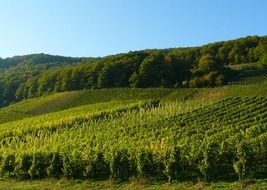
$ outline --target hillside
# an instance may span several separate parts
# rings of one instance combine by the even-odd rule
[[[73,91],[58,93],[54,93],[54,94],[26,100],[20,102],[0,109],[1,116],[0,123],[17,120],[24,118],[58,111],[83,105],[114,101],[142,100],[159,99],[163,102],[179,101],[202,102],[212,102],[231,97],[244,97],[267,96],[266,79],[267,73],[265,76],[262,71],[259,72],[253,72],[255,77],[251,78],[251,77],[244,79],[244,74],[241,73],[242,76],[234,79],[235,83],[230,83],[227,85],[222,87],[208,88],[138,88],[119,88],[105,89],[87,90]],[[242,82],[245,80],[249,82],[246,83]]]
[[[211,88],[138,88],[119,88],[105,89],[87,90],[73,91],[58,93],[54,93],[54,94],[26,100],[20,102],[0,109],[1,116],[0,123],[3,123],[20,119],[62,110],[79,106],[113,101],[113,102],[120,101],[125,101],[132,100],[136,101],[140,100],[159,99],[163,102],[179,101],[198,102],[212,102],[233,97],[244,97],[267,96],[266,79],[267,74],[263,71],[253,72],[253,77],[244,78],[247,71],[243,74],[242,72],[239,77],[233,78],[233,82],[226,86]],[[243,83],[245,79],[248,83]]]
[[[3,106],[15,101],[18,100],[17,97],[21,84],[27,81],[31,81],[35,77],[41,74],[41,73],[56,69],[69,67],[72,66],[77,65],[85,61],[89,63],[93,60],[97,60],[94,58],[75,58],[59,56],[55,56],[44,54],[31,54],[33,55],[17,56],[11,58],[1,59],[0,60],[0,106]],[[34,87],[34,83],[31,83],[30,89]]]
[[[209,180],[242,178],[249,177],[264,177],[266,173],[266,113],[266,98],[262,97],[242,98],[235,97],[208,104],[192,104],[177,102],[167,103],[160,106],[154,102],[113,102],[92,104],[54,113],[34,117],[0,125],[2,165],[2,172],[14,174],[26,177],[53,177],[63,176],[71,178],[105,179],[109,177],[125,179],[129,177],[139,175],[147,177],[154,177],[164,180],[204,178]],[[180,172],[176,174],[177,167],[187,168]],[[246,173],[241,172],[246,166]],[[220,162],[220,167],[215,164]],[[15,151],[12,147],[16,147]]]
[[[247,70],[242,72],[238,75],[233,78],[232,81],[229,81],[228,84],[233,85],[239,84],[242,85],[255,84],[259,84],[264,83],[267,79],[267,69],[263,69],[265,70]]]
[[[85,89],[125,87],[141,88],[152,87],[163,87],[167,88],[180,87],[209,87],[220,86],[227,83],[240,74],[240,72],[232,67],[238,65],[245,65],[247,70],[252,69],[257,70],[266,68],[267,58],[267,37],[249,36],[247,37],[229,41],[212,43],[199,47],[146,50],[138,51],[98,58],[74,58],[37,54],[4,59],[0,59],[0,106],[7,105],[12,102],[16,102],[24,99],[46,95],[52,93]]]
[[[266,187],[267,163],[267,74],[263,61],[264,53],[259,56],[259,60],[245,60],[259,47],[251,45],[245,52],[236,55],[246,55],[241,61],[234,62],[230,59],[223,63],[218,60],[220,49],[231,44],[239,44],[244,41],[259,40],[257,44],[261,47],[265,38],[250,37],[228,42],[222,42],[196,48],[156,50],[149,50],[94,59],[65,58],[46,55],[30,55],[11,63],[0,70],[0,80],[2,105],[7,105],[0,108],[0,172],[2,179],[0,186],[9,182],[16,185],[29,183],[29,189],[45,185],[48,189],[55,187],[62,189],[71,184],[77,188],[114,189],[130,189],[197,189],[224,188],[241,189],[250,187]],[[184,63],[178,61],[178,57],[184,59],[193,52],[197,54],[193,65],[188,60],[189,67],[184,70],[171,66]],[[226,80],[219,85],[216,84],[221,76]],[[164,70],[162,65],[168,65],[170,70]],[[188,77],[181,76],[189,70]],[[216,57],[216,67],[214,63],[212,56]],[[118,69],[122,65],[125,70]],[[209,55],[203,53],[209,50]],[[50,62],[44,57],[50,57]],[[173,74],[173,68],[177,73]]]
[[[180,101],[185,99],[193,93],[197,89],[164,89],[160,88],[148,89],[139,89],[121,88],[116,89],[110,89],[88,90],[74,91],[58,93],[51,95],[25,100],[20,102],[0,109],[1,116],[0,123],[5,123],[9,121],[12,121],[34,116],[62,110],[70,108],[77,107],[84,105],[101,103],[108,102],[112,102],[137,101],[153,99],[161,99],[164,101]]]
[[[0,69],[3,70],[20,65],[49,65],[54,65],[56,66],[62,64],[71,64],[79,61],[81,59],[75,58],[59,56],[56,56],[44,54],[30,54],[32,55],[19,56],[15,56],[11,58],[1,59],[0,60]]]
[[[127,88],[88,90],[67,92],[31,99],[0,109],[1,114],[6,120],[2,119],[0,126],[1,162],[0,166],[3,176],[15,176],[25,178],[36,178],[67,177],[65,178],[104,180],[109,178],[124,180],[137,176],[164,181],[178,181],[202,179],[209,181],[224,180],[233,180],[249,178],[259,179],[267,176],[266,134],[267,130],[267,90],[266,79],[258,83],[246,85],[234,85],[212,88],[165,89],[161,88],[149,89],[135,89]],[[12,111],[16,117],[11,116]]]

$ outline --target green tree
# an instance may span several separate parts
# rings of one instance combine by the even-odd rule
[[[218,70],[220,65],[218,63],[215,57],[210,54],[206,54],[202,56],[201,56],[199,60],[198,66],[198,70],[199,70],[205,73],[208,72],[216,70]]]
[[[163,76],[164,59],[164,55],[162,53],[158,52],[156,52],[145,58],[139,68],[139,77],[137,80],[141,87],[149,87],[147,86],[155,87],[160,86],[164,80],[162,76]]]

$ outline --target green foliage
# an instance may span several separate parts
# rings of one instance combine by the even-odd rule
[[[47,173],[46,174],[46,169],[49,165],[49,162],[51,158],[49,160],[48,157],[46,154],[38,152],[37,152],[33,154],[33,158],[32,161],[31,166],[28,171],[28,172],[31,177],[32,178],[39,177],[37,178],[42,178],[46,177]]]
[[[52,95],[46,96],[25,100],[15,104],[0,109],[0,123],[4,123],[38,115],[47,114],[45,113],[54,112],[83,105],[114,101],[114,105],[116,104],[115,102],[128,103],[132,101],[144,100],[151,99],[160,99],[164,98],[165,101],[176,100],[182,100],[191,93],[194,89],[161,89],[157,88],[151,89],[139,89],[119,88],[117,89],[105,89],[93,90],[73,91],[61,93],[57,93]],[[150,101],[151,107],[158,102],[151,102]],[[100,105],[99,103],[99,109],[102,109]]]
[[[100,180],[107,179],[110,174],[110,171],[111,169],[108,164],[104,157],[103,153],[100,152],[99,151],[95,157],[91,155],[89,156],[92,156],[86,159],[86,164],[84,174],[85,178]]]
[[[30,170],[32,163],[32,156],[24,153],[22,153],[16,156],[15,171],[14,171],[17,176],[19,176],[22,174],[20,173],[21,171],[24,173],[21,175],[25,177],[23,178],[28,178],[29,176],[28,171]]]
[[[267,77],[267,69],[264,69],[260,70],[250,70],[241,72],[240,74],[235,77],[230,81],[229,80],[228,84],[233,85],[249,85],[262,84],[266,81]]]
[[[162,80],[165,80],[162,78],[162,74],[164,71],[164,55],[160,53],[154,53],[156,54],[151,54],[151,55],[145,58],[140,66],[139,70],[138,82],[132,81],[132,82],[140,84],[138,87],[148,87],[146,86],[156,87],[160,86],[162,84]]]
[[[126,87],[183,87],[190,82],[192,87],[213,86],[223,85],[234,73],[230,77],[228,71],[224,66],[248,63],[250,69],[254,63],[258,63],[255,69],[264,68],[266,64],[266,37],[249,36],[235,40],[210,44],[201,47],[193,48],[179,48],[159,50],[147,50],[122,54],[95,59],[91,58],[72,58],[39,54],[9,58],[0,60],[0,107],[14,102],[29,98],[46,95],[54,92],[58,92],[96,88]]]
[[[128,155],[127,150],[120,150],[118,151],[114,151],[114,152],[110,160],[110,169],[112,178],[116,178],[125,180],[129,178],[134,172],[131,167],[129,157],[130,159],[129,153]]]
[[[168,182],[171,183],[173,179],[181,179],[181,173],[182,167],[180,157],[180,152],[178,148],[176,147],[175,147],[169,151],[167,151],[165,157],[164,161],[164,165],[165,169],[164,168],[164,173],[167,177],[168,178]]]
[[[164,104],[154,100],[135,103],[122,104],[113,102],[100,103],[80,107],[0,125],[1,159],[1,169],[3,175],[10,175],[15,174],[19,176],[37,178],[54,177],[59,177],[86,179],[105,179],[110,178],[126,180],[134,176],[162,179],[170,181],[201,178],[208,180],[223,180],[252,177],[262,178],[267,173],[266,150],[267,144],[266,139],[266,97],[237,97],[225,99],[211,104],[188,104],[188,102],[169,102]]]
[[[220,65],[218,63],[212,55],[208,54],[201,56],[199,60],[198,67],[199,70],[203,72],[207,72],[215,70],[217,70]]]
[[[256,74],[254,78],[238,76],[237,81],[241,82],[245,80],[251,81],[250,85],[244,86],[236,85],[213,88],[189,89],[133,89],[123,88],[88,90],[60,93],[49,96],[29,100],[1,109],[0,140],[0,166],[2,177],[15,175],[24,178],[48,178],[86,179],[101,180],[106,179],[127,180],[133,177],[167,180],[171,183],[176,180],[190,180],[203,179],[207,181],[255,178],[264,178],[267,174],[267,120],[266,97],[267,93],[265,75],[259,76],[261,71],[248,71]],[[226,59],[222,56],[227,55],[228,47],[224,42],[189,50],[185,49],[160,51],[132,52],[128,54],[108,57],[92,63],[66,67],[63,72],[61,67],[47,72],[25,83],[18,94],[34,96],[52,92],[83,88],[108,87],[118,86],[126,81],[125,85],[163,86],[174,85],[178,87],[185,81],[190,81],[190,86],[215,86],[223,84],[225,79],[219,67],[212,65]],[[253,51],[231,46],[230,51],[231,64],[248,59],[254,62]],[[243,41],[233,42],[241,47],[256,47],[258,38],[250,38]],[[113,75],[129,70],[127,74],[113,78]],[[21,113],[15,117],[5,118],[11,113]],[[184,71],[192,69],[193,73],[180,74]],[[185,67],[184,62],[191,63],[190,67]],[[242,55],[249,51],[249,58]],[[151,71],[155,66],[157,72]],[[254,82],[255,77],[260,82]],[[238,52],[238,56],[231,55]],[[132,77],[132,72],[137,75]]]
[[[2,175],[6,172],[8,172],[9,177],[10,177],[10,173],[14,171],[15,167],[15,155],[13,154],[9,154],[2,158],[2,162],[1,171]]]
[[[267,51],[266,49],[266,53],[262,55],[260,61],[259,59],[260,67],[261,68],[267,68]]]
[[[67,178],[67,179],[74,178],[82,178],[85,168],[85,164],[81,158],[81,155],[75,150],[70,153],[66,152],[67,153],[63,153],[62,158],[62,170],[63,176]]]
[[[155,167],[153,159],[153,155],[151,151],[149,151],[141,150],[141,151],[137,153],[137,170],[139,174],[140,175],[144,177],[149,177],[153,176],[153,175],[155,171],[154,167]]]
[[[51,166],[47,167],[47,176],[50,177],[58,178],[62,176],[62,171],[63,165],[62,156],[57,152],[53,153],[51,153],[52,155],[51,162],[50,160],[50,165]]]

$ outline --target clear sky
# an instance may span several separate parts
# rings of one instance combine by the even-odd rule
[[[211,42],[232,39],[249,35],[267,35],[267,0],[0,0],[0,57],[11,57],[9,56],[37,53],[44,53],[69,56],[101,56],[143,49],[195,46]]]

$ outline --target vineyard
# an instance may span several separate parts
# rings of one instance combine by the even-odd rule
[[[183,100],[195,91],[195,89],[162,89],[158,88],[150,89],[139,89],[120,88],[116,89],[110,89],[88,90],[74,91],[59,93],[54,94],[36,98],[26,100],[0,109],[0,124],[12,121],[53,112],[55,112],[84,105],[100,103],[114,101],[127,101],[131,100],[134,101],[154,99],[161,99],[165,101],[179,101]]]
[[[266,81],[267,79],[267,71],[266,69],[264,70],[250,70],[244,71],[241,73],[231,81],[227,84],[234,85],[241,85],[256,84],[260,84]]]
[[[105,179],[110,178],[127,179],[133,176],[142,176],[165,180],[183,180],[201,178],[208,180],[214,180],[223,179],[228,180],[249,177],[261,178],[267,175],[267,124],[267,99],[263,97],[254,97],[240,98],[236,97],[222,100],[212,104],[191,104],[187,102],[173,102],[160,105],[158,101],[129,102],[103,103],[79,107],[63,111],[4,124],[0,125],[1,153],[1,175],[6,176],[19,176],[25,178],[35,178],[58,177],[90,179]]]
[[[266,80],[253,85],[229,85],[215,88],[153,89],[110,89],[86,90],[60,93],[33,99],[26,100],[0,109],[0,173],[3,178],[37,179],[52,178],[102,180],[110,179],[125,180],[139,177],[169,182],[178,181],[189,181],[201,179],[207,181],[216,181],[220,180],[229,181],[247,179],[264,179],[267,175],[267,95]]]

